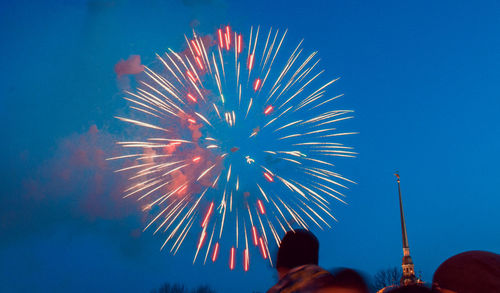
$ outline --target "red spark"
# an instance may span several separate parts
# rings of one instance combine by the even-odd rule
[[[235,152],[239,150],[239,148],[237,147],[233,147],[229,150],[234,153]]]
[[[259,239],[261,253],[263,258],[266,259],[267,259],[267,254],[264,244],[263,238],[261,236]]]
[[[209,207],[209,209],[206,214],[206,215],[202,224],[202,227],[205,227],[208,223],[209,218],[213,210],[214,203],[212,201]]]
[[[230,31],[230,27],[228,26],[226,26],[226,31],[225,35],[226,41],[226,49],[229,50],[230,48],[231,38]]]
[[[269,105],[269,107],[268,105],[264,111],[264,114],[267,115],[271,113],[273,111],[274,107],[271,105]]]
[[[259,88],[261,83],[261,79],[259,78],[257,78],[254,82],[253,86],[255,93]]]
[[[220,29],[218,29],[218,33],[219,45],[222,49],[224,46],[222,34],[222,30]]]
[[[253,243],[256,247],[258,244],[258,239],[257,230],[255,226],[252,226],[252,233],[253,239]]]
[[[264,172],[264,176],[269,182],[273,182],[274,180],[271,174],[270,174],[266,172]]]
[[[232,247],[230,253],[230,262],[229,264],[230,270],[233,270],[235,265],[235,252],[236,252],[234,247]]]
[[[245,272],[249,270],[249,252],[248,248],[244,250],[244,270]]]
[[[201,52],[195,40],[191,40],[191,43],[195,50],[197,55],[200,56],[201,56]]]
[[[192,102],[196,103],[197,101],[197,100],[192,94],[188,93],[187,96]]]
[[[215,244],[212,256],[212,261],[215,262],[218,256],[219,247],[219,243],[217,241],[216,244]]]
[[[264,206],[261,200],[257,200],[257,205],[258,203],[259,211],[262,213],[260,214],[265,214],[265,211]]]
[[[190,118],[186,120],[189,120],[187,121],[193,124],[197,123],[195,122],[197,121],[191,118]]]

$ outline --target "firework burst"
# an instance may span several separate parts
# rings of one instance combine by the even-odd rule
[[[271,263],[270,245],[279,245],[280,234],[295,227],[309,229],[314,226],[321,228],[329,227],[333,217],[330,206],[333,201],[343,201],[340,189],[347,188],[343,183],[352,181],[333,171],[332,158],[337,157],[354,157],[353,149],[338,142],[339,137],[353,133],[338,131],[335,127],[340,121],[352,118],[350,110],[332,110],[330,103],[342,95],[328,96],[325,89],[339,78],[321,83],[323,71],[318,69],[317,51],[306,56],[301,47],[302,41],[288,53],[283,53],[287,31],[271,30],[263,33],[253,27],[246,37],[227,26],[216,31],[214,37],[202,37],[194,33],[192,38],[186,37],[186,50],[178,54],[171,50],[157,57],[155,68],[146,67],[134,91],[127,91],[125,99],[130,102],[133,118],[116,117],[123,121],[141,127],[141,137],[135,141],[118,142],[130,153],[113,159],[127,159],[133,163],[117,172],[130,172],[130,187],[125,190],[125,197],[136,197],[151,217],[144,230],[167,233],[162,248],[168,247],[175,254],[187,239],[194,239],[194,262],[199,258],[203,263],[217,261],[219,255],[227,255],[230,269],[234,269],[238,263],[246,272],[250,265],[250,254],[259,254]]]

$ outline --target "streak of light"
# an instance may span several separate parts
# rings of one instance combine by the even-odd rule
[[[203,264],[206,264],[206,261],[208,257],[210,250],[212,242],[213,237],[215,230],[216,225],[213,225],[213,227],[210,239],[209,240],[208,246],[207,247],[205,256]]]
[[[231,175],[231,171],[232,165],[230,165],[229,168],[227,175],[227,181],[228,183]]]
[[[222,119],[220,115],[219,111],[216,105],[214,103],[213,106],[219,118]]]
[[[115,173],[129,170],[139,168],[146,166],[149,166],[155,164],[153,163],[144,163],[146,164],[135,165],[127,167],[120,169],[114,171]]]
[[[212,201],[206,214],[204,219],[202,223],[202,227],[205,227],[208,223],[210,217],[212,213],[214,205],[214,202]]]
[[[197,112],[195,112],[195,116],[196,115],[204,121],[209,125],[213,127],[211,123],[202,115]]]
[[[166,132],[170,132],[169,131],[163,128],[147,123],[131,119],[115,116],[115,118],[116,118],[122,121],[131,123],[136,125],[145,127],[154,129],[161,130]]]
[[[258,207],[261,214],[265,214],[265,211],[264,206],[261,200],[257,200]]]
[[[242,35],[240,35],[242,34],[238,35],[237,40],[237,52],[238,54],[241,53],[242,49]]]
[[[126,158],[137,157],[143,156],[143,154],[130,154],[132,155],[127,155],[115,157],[107,158],[104,160],[114,160]]]
[[[267,259],[267,254],[263,239],[262,237],[259,238],[260,250],[261,254],[264,259]]]
[[[248,70],[251,71],[253,67],[254,63],[254,56],[253,54],[249,54],[251,55],[248,57],[247,66]]]
[[[198,66],[201,70],[204,70],[204,67],[202,62],[200,58],[201,57],[196,56],[195,59],[195,61]]]
[[[202,230],[197,247],[197,249],[193,260],[193,264],[195,263],[196,259],[201,248],[204,244],[206,237],[206,227]]]
[[[267,202],[269,202],[269,200],[267,196],[263,190],[260,186],[261,185],[257,184],[258,187],[262,195],[263,195]]]
[[[252,235],[253,243],[256,247],[258,244],[258,237],[257,230],[255,226],[252,226]]]
[[[200,174],[201,175],[197,178],[197,182],[198,181],[205,175],[213,168],[217,165],[215,164],[212,165],[212,166],[208,168]]]
[[[196,79],[191,71],[188,70],[186,73],[186,74],[193,83],[193,84],[196,83]]]
[[[252,106],[253,99],[251,97],[249,103],[245,117],[245,119],[246,119],[250,110]]]

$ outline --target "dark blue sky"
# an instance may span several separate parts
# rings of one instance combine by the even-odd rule
[[[500,237],[497,210],[500,205],[499,172],[500,129],[498,119],[500,107],[500,4],[496,1],[421,1],[414,3],[399,1],[196,1],[81,1],[20,1],[0,6],[0,30],[2,37],[0,83],[1,151],[4,162],[1,169],[0,220],[0,292],[42,291],[65,292],[103,291],[142,292],[158,287],[164,282],[181,282],[195,286],[206,283],[221,292],[265,290],[275,282],[275,272],[263,262],[255,262],[248,273],[229,271],[225,263],[207,266],[191,265],[192,251],[183,251],[175,256],[159,251],[163,238],[139,232],[144,225],[132,202],[121,200],[117,192],[123,179],[112,173],[112,168],[95,163],[114,151],[113,140],[127,136],[122,124],[111,117],[126,110],[112,69],[115,63],[133,54],[140,54],[144,64],[152,63],[155,53],[170,48],[179,51],[194,19],[200,23],[197,30],[210,34],[221,24],[229,24],[245,32],[251,25],[288,28],[291,43],[304,37],[306,51],[318,50],[327,75],[343,77],[333,88],[333,92],[346,94],[335,107],[355,109],[357,118],[345,125],[361,133],[347,140],[361,154],[355,159],[338,161],[338,170],[359,183],[347,192],[349,206],[336,205],[335,214],[339,221],[332,230],[317,233],[321,243],[320,265],[329,268],[345,266],[373,275],[377,270],[400,265],[402,255],[397,190],[393,172],[400,171],[411,253],[417,270],[427,282],[439,264],[453,254],[472,249],[500,252]]]

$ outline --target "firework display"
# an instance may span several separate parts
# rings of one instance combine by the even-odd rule
[[[195,251],[193,262],[216,262],[220,257],[227,261],[231,270],[237,267],[250,270],[250,255],[259,255],[271,264],[270,245],[279,245],[281,234],[294,228],[329,228],[334,216],[330,206],[333,201],[343,201],[343,195],[339,190],[346,188],[346,182],[353,183],[335,171],[333,161],[337,157],[355,157],[352,148],[339,142],[342,136],[354,133],[337,130],[341,121],[352,118],[352,111],[332,109],[334,100],[343,95],[328,95],[326,89],[339,79],[322,80],[324,71],[319,69],[317,52],[307,54],[303,52],[302,41],[290,48],[285,45],[287,32],[273,29],[264,32],[258,27],[252,27],[247,35],[234,31],[228,25],[217,30],[213,36],[199,36],[195,32],[191,38],[186,37],[186,49],[179,53],[172,50],[157,56],[157,63],[146,67],[138,78],[135,90],[125,91],[125,98],[130,104],[130,117],[116,117],[140,129],[140,136],[128,141],[118,142],[128,153],[111,159],[129,160],[130,164],[116,171],[130,173],[130,186],[125,191],[124,197],[137,199],[150,218],[144,229],[166,235],[162,248],[168,248],[175,254],[184,243],[191,241]]]

